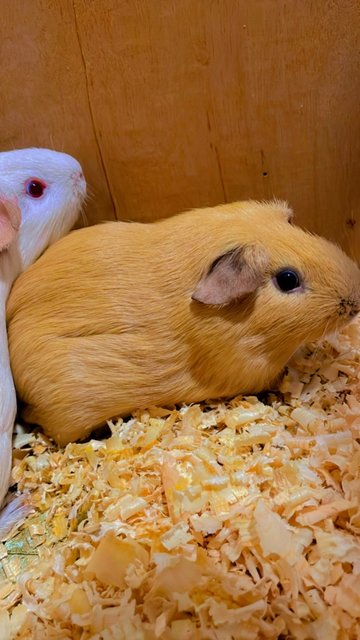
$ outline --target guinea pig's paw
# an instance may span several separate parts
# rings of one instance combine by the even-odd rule
[[[18,527],[34,508],[29,501],[29,494],[23,494],[11,500],[0,512],[0,541],[4,540],[7,537],[14,527]]]

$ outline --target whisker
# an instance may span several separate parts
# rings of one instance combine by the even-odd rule
[[[330,323],[330,318],[327,322],[323,332],[321,336],[318,341],[316,341],[315,345],[315,349],[312,353],[309,360],[313,360],[317,359],[321,346],[321,344],[324,340],[326,337]]]
[[[88,193],[85,199],[86,202],[94,202],[96,198],[95,199],[95,195],[90,193],[89,195]]]
[[[80,213],[82,222],[84,227],[90,226],[89,225],[89,221],[84,210],[85,209],[81,209]]]

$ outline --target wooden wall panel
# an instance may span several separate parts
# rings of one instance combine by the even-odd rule
[[[358,0],[104,0],[2,0],[1,42],[3,99],[0,104],[0,148],[33,144],[52,144],[80,157],[95,198],[88,204],[91,222],[115,215],[120,219],[150,220],[192,207],[249,197],[264,198],[275,196],[288,199],[296,211],[299,222],[338,241],[351,253],[360,257],[360,14]]]
[[[1,0],[0,41],[0,85],[1,89],[0,112],[0,150],[31,146],[51,147],[75,155],[84,165],[87,178],[91,186],[92,197],[91,218],[93,222],[106,218],[115,218],[115,213],[111,200],[102,163],[101,151],[95,137],[83,61],[77,33],[73,2],[67,0]]]

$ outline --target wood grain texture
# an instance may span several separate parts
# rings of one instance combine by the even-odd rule
[[[0,148],[33,144],[52,144],[75,154],[84,165],[87,178],[95,195],[88,211],[92,222],[115,215],[120,219],[151,220],[189,208],[249,197],[266,198],[273,196],[290,200],[300,223],[339,242],[353,255],[360,256],[360,12],[358,0],[136,0],[26,0],[2,0],[2,14],[2,75],[3,99],[0,105]]]
[[[89,202],[90,218],[94,222],[106,219],[114,219],[115,213],[111,200],[102,163],[101,152],[94,134],[85,70],[78,38],[73,3],[69,0],[1,0],[0,43],[0,57],[1,61],[0,76],[1,95],[0,106],[0,150],[22,147],[39,146],[49,147],[75,155],[82,162],[91,190],[91,198]]]

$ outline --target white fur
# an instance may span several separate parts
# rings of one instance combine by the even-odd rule
[[[11,469],[12,451],[12,434],[16,411],[16,395],[12,378],[9,359],[6,328],[6,301],[13,282],[20,273],[36,260],[45,249],[68,232],[75,223],[86,192],[86,186],[80,165],[72,156],[47,149],[30,148],[0,153],[0,197],[16,198],[20,207],[22,219],[20,228],[16,239],[7,250],[0,253],[0,506],[8,489]],[[20,519],[24,513],[18,505],[13,508],[2,512],[0,516],[0,530],[3,534],[8,527],[14,524],[14,512]],[[34,199],[26,193],[26,182],[31,179],[39,179],[47,185],[42,198]]]
[[[21,264],[21,271],[30,265],[44,250],[48,246],[67,233],[74,224],[79,213],[79,209],[86,192],[85,180],[82,176],[82,168],[76,159],[66,154],[46,149],[31,148],[0,153],[0,189],[6,197],[16,196],[21,210],[22,220],[17,243],[20,252]],[[38,199],[34,199],[27,195],[25,191],[26,180],[37,177],[48,185],[42,197]]]

